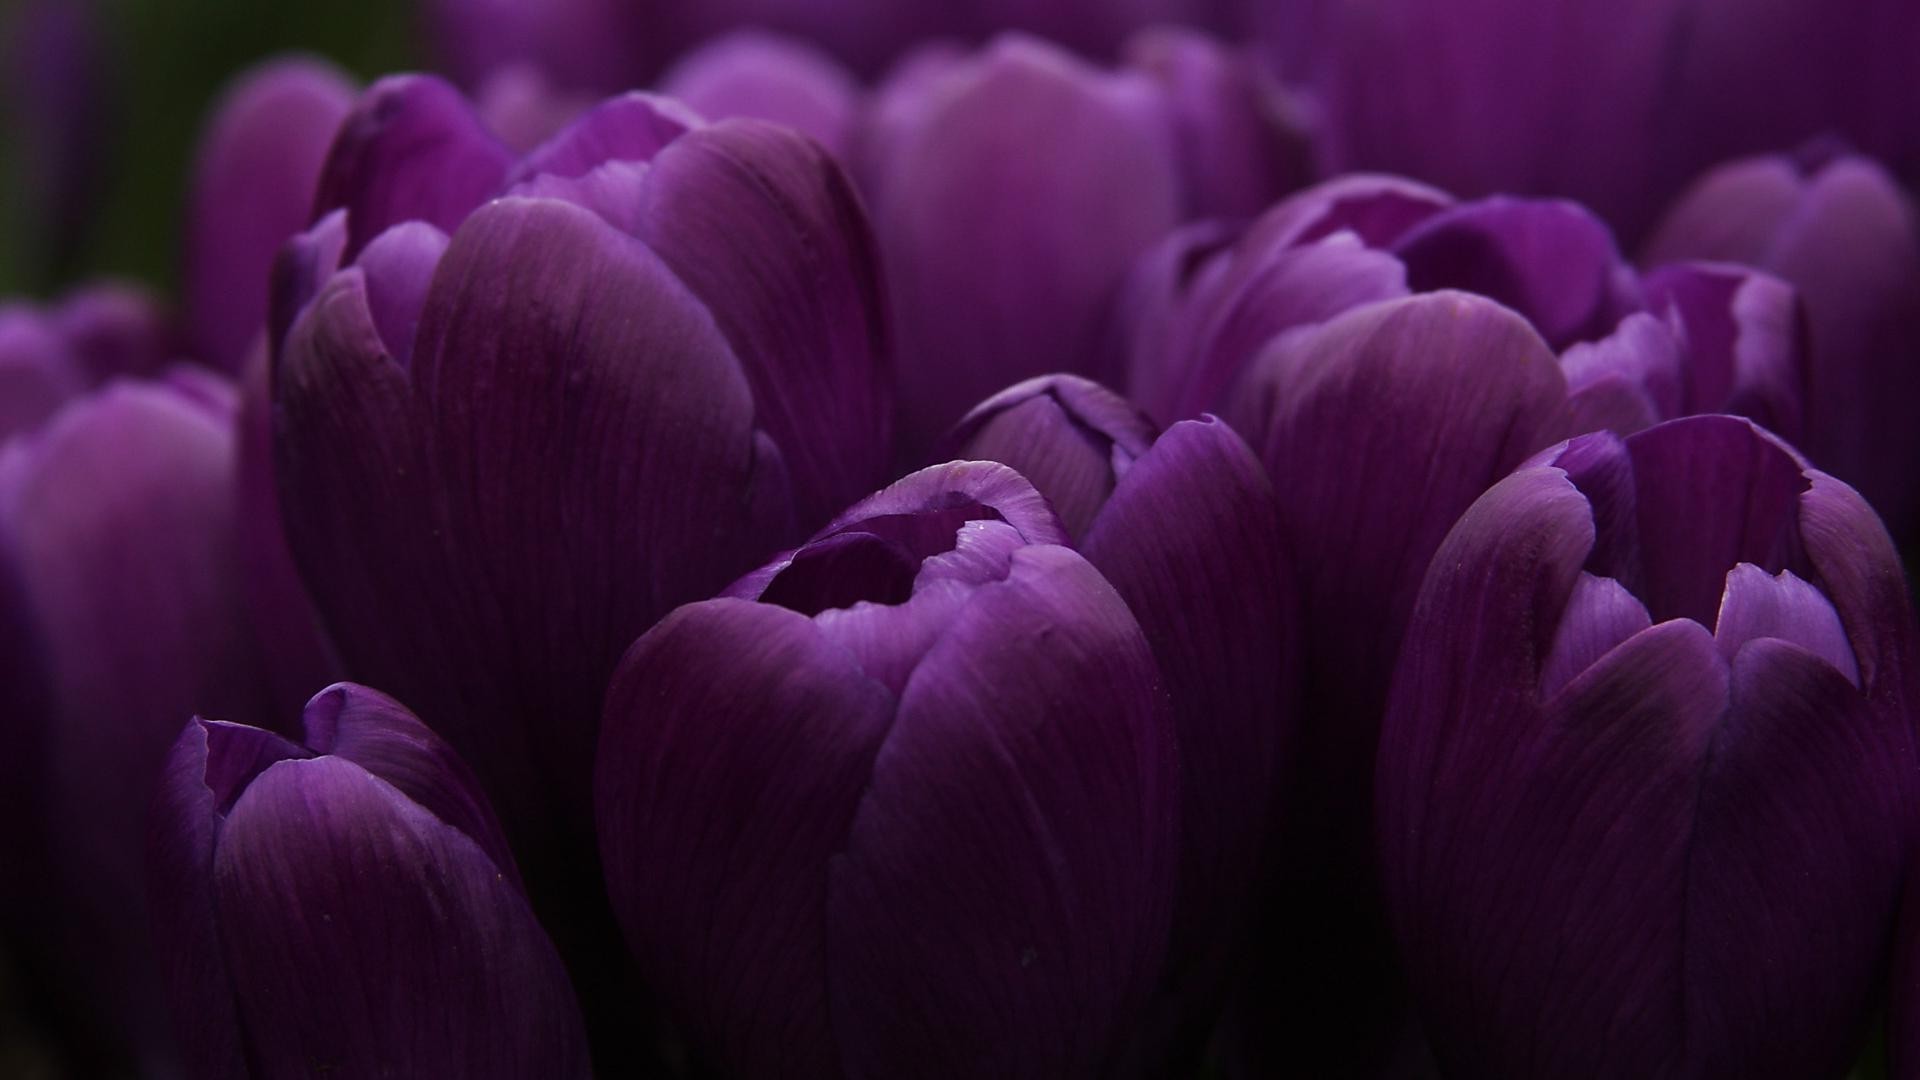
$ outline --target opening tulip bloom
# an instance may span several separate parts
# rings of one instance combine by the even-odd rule
[[[1464,1075],[1841,1076],[1847,1071],[1880,994],[1912,831],[1916,630],[1899,564],[1887,534],[1863,499],[1747,420],[1699,416],[1630,436],[1588,435],[1544,452],[1483,496],[1453,530],[1433,562],[1408,630],[1383,731],[1378,776],[1380,857],[1398,938],[1440,1064]]]
[[[1076,552],[1041,496],[1012,470],[991,462],[957,462],[920,471],[853,507],[804,545],[735,584],[724,597],[680,608],[633,645],[610,687],[595,787],[607,884],[634,955],[705,1063],[729,1076],[1087,1076],[1110,1066],[1161,972],[1177,870],[1178,756],[1153,655],[1125,600]]]
[[[1794,157],[1771,157],[1731,163],[1706,174],[1674,204],[1649,243],[1644,261],[1655,263],[1684,258],[1725,260],[1756,266],[1790,283],[1805,300],[1811,332],[1805,438],[1797,441],[1816,464],[1854,485],[1875,505],[1898,540],[1911,541],[1920,525],[1920,484],[1913,463],[1920,459],[1920,427],[1912,416],[1920,394],[1920,220],[1912,200],[1878,164],[1861,157],[1814,146]]]
[[[1012,386],[971,410],[945,442],[953,458],[994,460],[1017,469],[1050,501],[1077,547],[1127,601],[1154,651],[1169,690],[1181,764],[1181,861],[1168,966],[1154,1015],[1134,1054],[1151,1075],[1183,1066],[1202,1049],[1226,988],[1241,965],[1249,921],[1264,907],[1264,847],[1272,841],[1276,796],[1297,717],[1300,621],[1277,499],[1257,459],[1233,430],[1217,420],[1183,421],[1161,434],[1143,414],[1110,390],[1075,376],[1053,375]]]
[[[149,844],[156,930],[166,961],[169,995],[190,1074],[215,1080],[258,1080],[311,1074],[583,1078],[591,1074],[581,1022],[563,966],[528,904],[502,833],[472,774],[440,739],[395,701],[363,687],[340,683],[313,698],[305,710],[299,744],[260,728],[195,718],[173,748],[154,804]]]
[[[676,603],[709,596],[779,545],[881,480],[890,456],[887,334],[870,238],[858,202],[837,166],[816,144],[783,129],[744,120],[704,126],[675,104],[638,94],[607,100],[523,159],[511,157],[445,82],[412,75],[376,83],[344,126],[320,185],[319,209],[332,212],[284,253],[275,321],[289,324],[274,379],[277,476],[294,553],[352,672],[403,694],[473,762],[511,822],[587,821],[589,763],[606,679],[623,648]]]

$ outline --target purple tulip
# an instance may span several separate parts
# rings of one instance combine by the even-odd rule
[[[190,350],[205,362],[228,372],[238,372],[266,323],[269,273],[280,246],[307,226],[320,170],[336,132],[354,101],[354,86],[342,73],[322,61],[295,57],[266,61],[238,77],[215,106],[200,143],[187,212],[182,278]]]
[[[976,54],[927,53],[901,67],[877,94],[862,146],[864,185],[887,260],[900,337],[902,443],[908,459],[920,458],[966,404],[1023,378],[1061,369],[1097,377],[1108,364],[1107,309],[1133,261],[1188,216],[1251,210],[1289,185],[1286,128],[1241,60],[1199,37],[1143,38],[1136,51],[1144,70],[1103,71],[1034,39],[1006,35]]]
[[[1511,192],[1572,197],[1592,206],[1632,239],[1644,234],[1662,203],[1699,171],[1732,155],[1779,151],[1822,134],[1838,133],[1906,166],[1920,163],[1920,95],[1910,58],[1920,46],[1920,10],[1902,0],[1862,0],[1839,9],[1817,0],[1778,0],[1759,12],[1743,0],[1475,0],[1439,5],[1410,0],[1334,3],[1312,0],[1290,24],[1311,23],[1315,61],[1306,74],[1324,108],[1324,163],[1334,171],[1388,168],[1470,195]]]
[[[1170,695],[1181,766],[1181,855],[1164,996],[1134,1052],[1143,1061],[1163,1066],[1201,1047],[1244,946],[1248,921],[1259,907],[1263,845],[1269,842],[1280,771],[1296,720],[1300,625],[1275,495],[1259,463],[1232,429],[1216,420],[1184,421],[1161,433],[1125,400],[1087,379],[1057,375],[1030,380],[997,394],[968,414],[944,444],[953,457],[997,461],[1019,470],[1047,498],[1081,551],[1127,601],[1157,657]]]
[[[1721,265],[1674,263],[1642,279],[1624,262],[1605,224],[1571,202],[1500,197],[1459,204],[1438,190],[1390,177],[1357,176],[1330,181],[1287,200],[1244,229],[1202,225],[1175,233],[1139,264],[1126,288],[1121,317],[1133,392],[1156,416],[1174,418],[1223,407],[1258,390],[1257,358],[1273,339],[1368,303],[1443,289],[1466,290],[1497,301],[1525,317],[1546,344],[1559,353],[1569,395],[1560,427],[1566,435],[1603,428],[1628,433],[1672,417],[1710,410],[1738,410],[1795,437],[1801,428],[1804,341],[1794,290],[1763,273]]]
[[[675,605],[707,597],[884,476],[890,460],[888,336],[871,238],[852,187],[819,145],[775,126],[740,120],[705,126],[676,103],[637,94],[609,99],[530,154],[515,158],[491,136],[456,90],[434,78],[407,75],[375,83],[343,128],[320,185],[321,221],[282,252],[273,321],[288,326],[272,379],[277,490],[294,556],[350,675],[401,695],[474,766],[511,832],[535,898],[571,963],[619,958],[594,942],[595,915],[570,906],[603,907],[591,833],[591,762],[606,684],[624,648]]]
[[[862,105],[862,89],[851,74],[828,57],[802,43],[755,31],[743,31],[706,45],[680,59],[659,81],[661,92],[683,102],[708,119],[751,118],[774,122],[809,135],[844,161],[849,158]]]
[[[396,701],[364,687],[339,683],[315,696],[305,709],[300,743],[256,727],[195,718],[175,744],[155,798],[148,847],[155,920],[175,1023],[191,1075],[216,1080],[304,1076],[583,1077],[591,1075],[580,1016],[558,956],[527,902],[502,832],[471,773],[442,741]]]
[[[44,307],[17,300],[0,302],[0,442],[40,426],[64,405],[116,376],[152,377],[174,359],[174,332],[166,312],[145,292],[129,285],[94,284],[70,293],[57,304]]]
[[[1886,968],[1915,808],[1914,682],[1920,644],[1899,563],[1886,531],[1861,497],[1749,422],[1724,416],[1677,420],[1626,439],[1598,433],[1547,450],[1483,496],[1448,536],[1422,589],[1395,680],[1378,769],[1380,857],[1398,938],[1438,1061],[1451,1074],[1494,1077],[1554,1075],[1841,1076],[1854,1060]]]
[[[1804,298],[1811,328],[1805,449],[1818,465],[1861,489],[1903,540],[1920,528],[1920,481],[1912,464],[1920,459],[1920,427],[1912,418],[1920,397],[1920,224],[1912,201],[1879,166],[1861,157],[1810,152],[1797,159],[1780,157],[1737,162],[1708,173],[1672,209],[1648,245],[1648,262],[1685,258],[1725,260],[1759,267],[1790,283]]]
[[[608,888],[634,954],[703,1062],[729,1076],[1088,1076],[1109,1065],[1160,975],[1177,872],[1178,759],[1153,651],[1122,597],[1077,553],[1043,498],[1010,468],[963,461],[922,470],[854,506],[807,543],[736,583],[724,597],[680,608],[633,645],[610,688],[595,790]]]
[[[57,324],[90,306],[84,296],[50,317],[18,310],[0,318],[0,341],[20,342],[10,331],[41,318],[43,340],[65,348],[39,362],[38,371],[64,371],[70,398],[39,425],[0,443],[0,709],[8,751],[0,780],[20,814],[3,845],[12,881],[1,908],[22,961],[35,968],[50,1004],[67,1015],[93,1068],[166,1067],[165,1027],[151,1006],[155,995],[139,868],[139,837],[155,773],[182,718],[201,708],[254,716],[272,707],[259,673],[264,664],[234,566],[234,393],[218,376],[182,368],[153,383],[117,378],[98,390],[74,359],[82,353],[137,355],[148,350],[124,339],[112,350],[99,351],[116,329],[99,308],[86,321],[98,337],[61,333]],[[110,314],[128,315],[126,295],[95,293]],[[8,347],[8,370],[20,356]]]

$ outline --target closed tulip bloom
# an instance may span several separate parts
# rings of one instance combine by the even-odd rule
[[[175,1022],[191,1075],[217,1080],[312,1076],[583,1077],[591,1075],[580,1017],[560,961],[524,896],[501,830],[471,773],[439,738],[396,701],[364,687],[340,683],[312,698],[303,715],[299,742],[260,728],[195,718],[175,742],[155,799],[148,850],[155,918]]]
[[[210,373],[181,369],[153,382],[118,379],[68,400],[41,425],[0,444],[0,714],[8,748],[0,783],[21,812],[4,845],[12,879],[2,908],[12,948],[39,976],[37,986],[81,1038],[79,1065],[100,1070],[168,1069],[166,1026],[158,1012],[140,869],[142,823],[156,773],[182,717],[202,709],[257,716],[271,707],[235,564],[234,392]]]
[[[887,336],[871,246],[859,205],[836,165],[815,143],[774,126],[737,120],[706,127],[673,103],[634,94],[605,102],[529,155],[513,159],[447,84],[417,75],[377,83],[344,127],[321,183],[321,208],[339,206],[283,254],[277,307],[290,324],[273,380],[279,492],[295,556],[352,673],[401,693],[474,764],[510,822],[587,821],[589,765],[606,677],[630,641],[678,603],[711,595],[782,542],[878,481],[888,462]]]
[[[910,460],[920,458],[969,403],[1021,379],[1059,370],[1098,377],[1108,365],[1107,311],[1131,264],[1166,232],[1188,217],[1258,206],[1287,186],[1284,123],[1258,100],[1261,90],[1252,76],[1232,77],[1219,46],[1196,39],[1151,39],[1139,47],[1149,69],[1104,71],[1033,39],[1006,35],[975,54],[927,54],[902,66],[877,93],[862,148],[863,180],[887,262],[900,335],[902,443]]]
[[[1274,338],[1369,302],[1444,289],[1465,290],[1497,301],[1522,316],[1560,357],[1569,392],[1561,427],[1568,434],[1604,428],[1627,433],[1679,415],[1736,409],[1797,436],[1802,421],[1805,342],[1797,297],[1791,288],[1766,274],[1719,264],[1674,263],[1643,277],[1625,263],[1605,224],[1572,202],[1499,196],[1460,204],[1436,189],[1392,177],[1356,176],[1330,181],[1286,200],[1242,230],[1195,228],[1171,235],[1132,272],[1121,333],[1128,347],[1129,385],[1155,416],[1176,417],[1229,407],[1261,351]]]
[[[1855,155],[1829,153],[1815,147],[1796,157],[1771,157],[1732,163],[1707,174],[1676,202],[1649,243],[1646,259],[1655,263],[1690,257],[1751,264],[1789,282],[1804,299],[1811,333],[1805,438],[1798,442],[1818,466],[1856,486],[1875,506],[1896,536],[1907,540],[1920,525],[1920,484],[1910,463],[1920,458],[1920,427],[1911,420],[1920,390],[1920,224],[1912,200],[1878,164]]]
[[[1325,161],[1332,170],[1385,169],[1402,172],[1472,196],[1502,191],[1576,198],[1594,207],[1631,239],[1644,235],[1664,202],[1700,170],[1736,154],[1775,152],[1820,135],[1838,134],[1911,168],[1920,149],[1920,100],[1910,58],[1920,43],[1920,10],[1899,0],[1865,0],[1839,8],[1812,0],[1779,0],[1758,11],[1743,0],[1635,0],[1627,5],[1601,0],[1477,0],[1440,6],[1407,0],[1369,0],[1363,3],[1310,2],[1317,60],[1305,76],[1324,105]]]
[[[267,321],[269,274],[280,246],[308,225],[320,170],[338,128],[354,102],[355,88],[343,73],[320,61],[298,57],[270,60],[239,76],[215,106],[201,140],[186,212],[182,277],[189,349],[202,361],[229,372],[238,372]]]
[[[724,597],[680,608],[633,645],[610,687],[595,781],[607,885],[634,954],[705,1065],[727,1076],[1089,1076],[1113,1065],[1161,972],[1177,870],[1178,757],[1155,658],[1126,601],[1076,552],[1044,499],[1011,469],[989,462],[957,462],[920,471],[854,506],[805,544],[735,584]]]
[[[1126,600],[1153,647],[1169,691],[1181,761],[1181,862],[1168,969],[1153,1025],[1137,1051],[1144,1063],[1161,1067],[1202,1045],[1243,947],[1247,920],[1260,905],[1262,854],[1273,824],[1279,776],[1296,721],[1300,629],[1291,566],[1279,528],[1279,504],[1261,466],[1233,430],[1217,420],[1184,421],[1161,433],[1123,398],[1088,380],[1056,374],[1013,386],[971,410],[944,444],[954,458],[994,460],[1016,468],[1047,498],[1081,551]]]
[[[1884,979],[1912,830],[1916,632],[1904,581],[1888,535],[1864,500],[1749,421],[1698,416],[1625,438],[1597,433],[1547,450],[1483,496],[1448,536],[1422,589],[1395,680],[1379,765],[1379,852],[1396,931],[1437,1059],[1449,1073],[1478,1076],[1844,1076],[1855,1058]]]
[[[804,43],[749,29],[712,42],[679,59],[658,84],[662,93],[682,101],[710,121],[740,117],[768,120],[807,134],[843,160],[849,159],[863,102],[861,88],[852,75],[830,58]]]
[[[76,289],[54,304],[40,305],[22,300],[0,301],[0,440],[38,428],[64,405],[118,376],[147,377],[157,375],[174,358],[175,336],[169,316],[155,300],[137,287],[105,282]]]

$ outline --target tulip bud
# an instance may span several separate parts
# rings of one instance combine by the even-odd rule
[[[1168,967],[1151,1021],[1132,1053],[1154,1075],[1178,1066],[1203,1044],[1244,948],[1249,919],[1262,907],[1263,848],[1272,838],[1278,782],[1297,718],[1299,643],[1298,599],[1279,526],[1279,504],[1260,464],[1232,429],[1213,419],[1178,423],[1163,434],[1125,400],[1087,379],[1059,375],[1030,380],[996,395],[970,412],[946,441],[954,457],[1000,461],[1024,474],[1056,509],[1080,550],[1126,600],[1152,647],[1169,690],[1181,767],[1181,858]]]
[[[214,108],[199,147],[184,229],[182,280],[190,350],[204,362],[229,372],[238,372],[267,319],[269,272],[281,244],[307,226],[322,162],[355,96],[351,82],[329,64],[304,58],[283,58],[263,63],[236,79]]]
[[[887,263],[901,336],[901,438],[908,458],[919,458],[956,418],[957,407],[1025,377],[1061,370],[1098,377],[1106,365],[1107,308],[1133,261],[1187,216],[1256,207],[1293,178],[1268,172],[1284,168],[1286,134],[1279,119],[1257,99],[1261,89],[1251,75],[1232,74],[1237,60],[1200,39],[1149,38],[1139,47],[1149,71],[1102,71],[1034,39],[1005,35],[977,54],[927,55],[902,66],[876,96],[862,149],[864,179]],[[1212,166],[1222,163],[1254,173],[1228,176]]]
[[[17,434],[0,447],[0,714],[8,750],[0,780],[22,812],[3,843],[11,880],[0,911],[21,960],[35,971],[44,1002],[81,1036],[84,1067],[109,1072],[128,1068],[167,1069],[165,1023],[152,1006],[156,994],[139,867],[141,825],[157,770],[182,716],[204,708],[251,716],[268,708],[259,654],[234,568],[234,406],[232,388],[210,374],[181,370],[153,384],[120,379],[62,405],[40,428]]]
[[[1544,452],[1479,499],[1437,553],[1410,622],[1386,717],[1378,773],[1380,861],[1398,940],[1437,1060],[1449,1074],[1495,1077],[1560,1075],[1837,1076],[1847,1072],[1878,998],[1899,900],[1916,792],[1913,716],[1916,630],[1899,563],[1886,532],[1861,497],[1746,420],[1696,416],[1630,436],[1588,435]]]
[[[1912,201],[1876,163],[1853,155],[1822,160],[1811,153],[1802,159],[1764,158],[1727,165],[1706,175],[1673,207],[1648,245],[1648,263],[1684,258],[1726,260],[1754,265],[1791,284],[1804,299],[1810,330],[1804,448],[1815,463],[1859,488],[1903,540],[1920,527],[1920,485],[1910,464],[1920,456],[1920,426],[1912,423],[1913,406],[1920,396],[1920,225]]]
[[[511,158],[450,86],[425,76],[388,78],[371,88],[331,152],[319,205],[346,209],[324,219],[283,257],[280,310],[295,312],[275,377],[277,470],[293,551],[351,672],[405,696],[475,764],[511,824],[587,820],[589,761],[606,679],[624,646],[677,603],[709,596],[787,538],[879,480],[888,462],[887,336],[870,238],[856,199],[837,166],[811,141],[765,124],[736,120],[707,127],[673,103],[637,94],[607,100],[522,159]],[[341,230],[340,269],[328,265]]]
[[[1161,972],[1176,871],[1178,760],[1154,657],[1125,600],[1077,553],[1040,495],[1004,465],[963,461],[920,471],[853,507],[804,545],[736,583],[724,597],[680,608],[633,645],[610,687],[595,790],[608,888],[634,954],[706,1065],[730,1076],[1086,1076],[1110,1066]]]
[[[195,718],[176,742],[154,802],[148,852],[156,925],[176,1025],[191,1075],[226,1080],[335,1073],[345,1076],[584,1077],[591,1075],[580,1017],[557,954],[529,907],[499,826],[472,776],[447,746],[396,701],[363,687],[338,683],[307,705],[299,744],[260,728]]]
[[[680,59],[660,80],[661,92],[686,103],[702,116],[714,121],[739,117],[771,121],[807,134],[844,161],[853,147],[855,126],[861,104],[861,90],[852,75],[831,59],[803,43],[747,29],[706,45]]]

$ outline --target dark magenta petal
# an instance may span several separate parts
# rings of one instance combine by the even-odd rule
[[[428,223],[415,221],[391,228],[370,242],[355,262],[365,276],[367,305],[373,322],[388,355],[403,368],[410,363],[418,325],[432,279],[447,246],[447,237]]]
[[[1072,538],[1082,537],[1121,477],[1152,444],[1155,433],[1152,423],[1126,400],[1098,384],[1072,375],[1037,377],[1003,391],[972,409],[936,451],[936,459],[996,460],[1017,470],[1045,495]]]
[[[1561,366],[1568,383],[1567,419],[1561,430],[1570,435],[1607,429],[1626,436],[1681,413],[1687,369],[1683,340],[1670,324],[1645,313],[1636,313],[1621,321],[1613,331],[1597,341],[1577,343],[1562,353]]]
[[[519,878],[515,863],[493,812],[471,771],[452,749],[400,703],[379,692],[350,683],[340,683],[323,690],[308,703],[303,715],[304,743],[315,753],[344,758],[389,784],[444,823],[461,831],[484,851],[499,872],[518,888]]]
[[[1223,255],[1243,235],[1244,224],[1224,221],[1202,221],[1183,226],[1165,237],[1137,261],[1115,299],[1112,315],[1113,347],[1122,358],[1121,369],[1129,394],[1157,416],[1171,406],[1187,375],[1188,326],[1198,318],[1188,312],[1230,268],[1231,259]]]
[[[828,56],[802,42],[747,29],[708,44],[681,58],[659,83],[663,93],[682,101],[707,119],[754,118],[773,122],[808,135],[845,161],[854,143],[861,89],[850,73]]]
[[[1801,544],[1797,524],[1800,495],[1810,484],[1793,452],[1743,419],[1709,416],[1669,422],[1627,440],[1636,479],[1635,502],[1642,562],[1636,588],[1655,620],[1684,617],[1709,626],[1714,623],[1727,573],[1738,563],[1751,563],[1771,573],[1797,563]]]
[[[1746,643],[1758,639],[1776,639],[1790,643],[1825,661],[1857,687],[1860,680],[1857,664],[1844,630],[1833,607],[1818,590],[1786,569],[1773,576],[1748,563],[1742,563],[1729,571],[1714,630],[1716,645],[1731,665]]]
[[[1618,580],[1582,573],[1568,598],[1551,646],[1540,672],[1540,694],[1551,698],[1610,650],[1651,625],[1646,609]]]
[[[1564,382],[1551,351],[1526,322],[1509,310],[1473,294],[1442,292],[1362,307],[1311,330],[1280,339],[1260,357],[1236,400],[1236,424],[1273,474],[1287,479],[1279,486],[1287,531],[1300,563],[1310,619],[1319,620],[1326,674],[1376,699],[1384,691],[1373,672],[1391,659],[1427,563],[1454,521],[1477,496],[1535,449],[1564,396]]]
[[[390,504],[391,513],[409,515],[403,545],[419,562],[444,562],[445,591],[429,604],[456,670],[432,675],[438,695],[461,694],[458,711],[422,713],[479,771],[509,818],[552,789],[581,802],[604,682],[625,646],[674,605],[711,594],[786,535],[785,494],[762,452],[747,379],[706,307],[651,249],[576,206],[550,200],[505,198],[477,211],[455,236],[435,278],[420,327],[407,425],[415,433],[432,497],[429,505]],[[382,604],[346,613],[358,624],[389,618]]]
[[[1445,210],[1414,227],[1395,242],[1394,250],[1406,265],[1408,285],[1417,292],[1448,288],[1480,293],[1523,313],[1554,349],[1604,336],[1636,302],[1627,271],[1606,224],[1576,204],[1560,200],[1529,200],[1495,197]]]
[[[1292,246],[1309,244],[1342,232],[1352,232],[1366,247],[1390,249],[1411,229],[1455,204],[1453,198],[1443,190],[1406,178],[1381,174],[1357,174],[1330,179],[1290,196],[1265,214],[1253,225],[1250,234],[1258,245]]]
[[[856,1075],[1033,1076],[1095,1072],[1134,1020],[1160,969],[1173,886],[1178,784],[1175,751],[1152,657],[1124,603],[1086,562],[1061,547],[1029,547],[1015,554],[1008,581],[980,589],[915,672],[875,758],[842,852],[829,863],[826,934],[829,1001],[846,1072]]]
[[[1803,308],[1793,287],[1768,274],[1727,264],[1683,263],[1660,268],[1644,280],[1650,307],[1678,320],[1686,340],[1686,412],[1727,412],[1748,417],[1792,443],[1801,438],[1807,388],[1808,339]]]
[[[1808,472],[1809,487],[1799,498],[1799,534],[1810,573],[1838,614],[1859,669],[1861,685],[1877,714],[1897,719],[1920,698],[1920,638],[1913,629],[1911,596],[1898,554],[1882,522],[1857,492],[1822,472]]]
[[[1244,953],[1247,921],[1259,907],[1258,876],[1274,815],[1277,786],[1296,731],[1302,639],[1297,597],[1281,531],[1278,501],[1261,465],[1231,428],[1212,418],[1175,424],[1125,473],[1084,538],[1080,549],[1128,603],[1154,651],[1171,700],[1181,768],[1181,858],[1167,980],[1154,1020],[1175,1051],[1204,1037],[1236,958]]]
[[[902,80],[881,92],[876,109],[895,118],[872,156],[864,183],[886,260],[899,331],[901,442],[908,459],[921,458],[964,408],[1005,385],[1053,370],[1101,376],[1106,305],[1134,260],[1180,220],[1181,194],[1174,139],[1158,89],[1143,76],[1105,73],[1034,39],[1008,37],[933,77]]]
[[[345,259],[352,260],[372,239],[396,224],[420,219],[445,233],[452,233],[469,212],[501,189],[512,154],[486,129],[460,91],[433,75],[397,75],[378,80],[363,93],[341,128],[329,152],[318,183],[313,215],[316,219],[339,207],[348,211]]]
[[[608,161],[648,162],[664,147],[700,124],[698,119],[677,102],[650,94],[632,92],[602,101],[521,160],[508,177],[514,183],[545,174],[567,179],[577,178]]]
[[[635,956],[704,1060],[737,1075],[842,1076],[827,1000],[826,867],[841,848],[893,715],[894,699],[802,616],[770,604],[717,600],[681,608],[644,636],[622,662],[610,689],[597,762],[596,805],[608,890]]]
[[[147,831],[147,881],[155,944],[182,1062],[196,1074],[214,1080],[250,1080],[245,1046],[219,931],[211,873],[220,824],[245,785],[275,761],[307,756],[303,749],[259,728],[196,719],[189,723],[167,758],[149,815]]]
[[[237,78],[213,107],[212,117],[200,139],[183,235],[183,297],[190,347],[200,360],[236,372],[267,319],[269,271],[282,244],[310,224],[320,172],[336,134],[354,102],[355,87],[343,73],[320,60],[292,57],[266,61]]]
[[[341,757],[273,764],[259,775],[231,809],[218,837],[211,870],[218,926],[249,1058],[264,1075],[299,1075],[318,1068],[350,1074],[586,1077],[590,1072],[581,1020],[563,967],[523,896],[470,837],[438,819],[389,784]]]
[[[734,120],[691,133],[658,154],[647,177],[637,233],[705,303],[733,349],[753,390],[757,422],[778,447],[794,487],[795,509],[803,527],[813,527],[886,481],[892,462],[892,350],[877,250],[858,197],[842,170],[819,145],[794,133],[756,121]]]
[[[1151,75],[1163,88],[1179,142],[1188,213],[1196,217],[1250,217],[1262,211],[1277,194],[1292,189],[1310,175],[1307,140],[1277,85],[1260,68],[1253,52],[1236,50],[1201,32],[1168,26],[1148,29],[1133,36],[1124,48],[1126,65]]]
[[[294,322],[342,264],[347,240],[347,212],[343,208],[326,214],[305,231],[289,238],[274,261],[270,279],[267,329],[269,350],[277,354]]]

